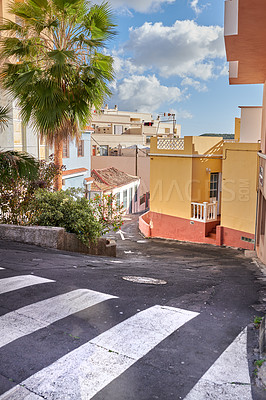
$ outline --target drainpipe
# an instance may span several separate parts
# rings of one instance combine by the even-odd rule
[[[258,216],[258,210],[259,194],[259,187],[257,190],[257,194],[256,209],[255,225],[255,237],[254,241],[255,239],[254,246],[254,251],[256,251],[257,234]]]

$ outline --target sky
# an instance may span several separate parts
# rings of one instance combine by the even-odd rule
[[[114,58],[115,79],[110,86],[113,94],[108,104],[110,109],[117,105],[120,111],[151,112],[155,118],[161,113],[175,113],[177,121],[181,126],[182,136],[209,133],[234,133],[234,118],[240,116],[239,106],[262,105],[263,85],[229,85],[228,72],[228,64],[226,60],[223,34],[224,14],[224,0],[112,0],[108,2],[113,9],[117,32],[116,36],[108,46],[108,51]]]

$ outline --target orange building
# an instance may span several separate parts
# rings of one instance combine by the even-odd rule
[[[227,57],[229,64],[229,83],[233,85],[238,84],[264,84],[264,90],[261,129],[261,150],[258,154],[259,160],[258,200],[256,223],[256,247],[258,255],[265,264],[266,262],[266,84],[266,55],[265,51],[266,45],[266,5],[265,0],[258,0],[251,2],[248,0],[227,0],[225,3],[225,42]]]

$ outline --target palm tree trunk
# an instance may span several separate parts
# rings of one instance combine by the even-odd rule
[[[63,163],[62,158],[63,160],[63,141],[59,139],[61,138],[57,138],[55,139],[54,148],[54,159],[55,165],[59,166],[61,168]],[[55,191],[58,191],[62,189],[62,172],[60,169],[60,174],[56,176],[54,187]]]

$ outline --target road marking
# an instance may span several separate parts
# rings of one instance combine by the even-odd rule
[[[0,267],[0,270],[4,270],[6,268]]]
[[[22,276],[18,276],[0,279],[0,294],[1,294],[16,290],[26,287],[38,284],[49,283],[54,282],[56,281],[52,280],[32,275],[20,275]]]
[[[85,344],[61,358],[46,368],[38,372],[19,385],[4,394],[0,399],[17,400],[28,399],[27,395],[34,393],[42,398],[53,399],[90,399],[151,350],[163,340],[187,322],[196,317],[198,313],[170,307],[154,306],[133,316],[117,325]]]
[[[123,233],[120,229],[118,232],[120,235],[122,240],[125,240],[124,233],[124,231]]]
[[[104,301],[117,297],[85,289],[79,289],[44,300],[19,309],[4,315],[0,317],[0,348],[13,341],[26,335],[30,334],[72,314],[74,314],[80,311]]]
[[[185,400],[204,400],[208,399],[217,400],[235,399],[248,400],[252,400],[251,387],[247,357],[247,329],[244,329],[226,350],[222,354],[210,368],[202,377],[185,398]]]

